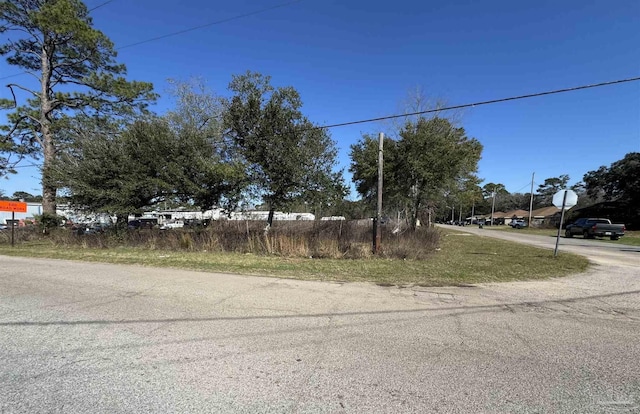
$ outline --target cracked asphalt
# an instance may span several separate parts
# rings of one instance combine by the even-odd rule
[[[0,256],[0,413],[228,412],[239,413],[333,413],[338,412],[415,413],[566,413],[640,413],[640,250],[636,247],[573,239],[560,248],[588,254],[594,264],[586,274],[548,280],[445,288],[395,288],[356,283],[345,284],[288,280],[165,269]],[[539,245],[550,241],[496,231],[480,233],[486,236],[511,237]]]

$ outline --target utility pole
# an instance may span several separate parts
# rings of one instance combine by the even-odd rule
[[[491,226],[493,226],[494,222],[494,218],[495,202],[496,192],[496,188],[494,185],[494,190],[492,194],[493,198],[492,202],[491,219]]]
[[[532,175],[530,198],[529,218],[528,224],[527,224],[530,229],[531,227],[532,215],[533,199],[534,195],[533,194],[534,181],[535,173],[535,171]]]
[[[378,163],[378,178],[377,201],[377,213],[375,227],[375,234],[374,253],[379,254],[381,246],[381,229],[382,207],[383,181],[383,146],[384,134],[379,132],[379,140]]]

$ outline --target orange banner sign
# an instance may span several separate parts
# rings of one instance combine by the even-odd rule
[[[0,211],[13,212],[26,213],[27,211],[27,203],[14,201],[0,201]]]

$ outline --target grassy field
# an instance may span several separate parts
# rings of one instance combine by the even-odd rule
[[[0,245],[0,254],[5,255],[103,262],[186,269],[205,271],[282,277],[295,279],[355,282],[371,282],[383,285],[412,285],[427,286],[464,285],[486,282],[498,282],[536,279],[563,276],[584,271],[589,265],[585,258],[564,252],[554,259],[551,251],[489,238],[483,238],[450,230],[442,230],[440,249],[424,260],[378,259],[332,259],[286,258],[280,256],[225,253],[183,252],[123,248],[102,249],[90,248],[57,248],[46,242],[32,242],[12,248],[6,244]]]
[[[551,237],[555,237],[557,234],[557,229],[544,229],[534,228],[512,229],[509,225],[503,226],[486,226],[483,228],[498,231],[521,232],[524,234],[539,235],[545,235]],[[613,243],[618,243],[637,246],[640,246],[640,231],[626,231],[624,236],[620,240],[612,241],[608,238],[596,239],[598,240]],[[564,238],[564,230],[560,235]],[[581,238],[581,236],[574,236],[577,238]]]

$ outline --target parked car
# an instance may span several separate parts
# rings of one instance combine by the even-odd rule
[[[624,235],[626,229],[624,224],[612,224],[609,219],[603,218],[580,218],[573,223],[566,226],[565,237],[570,238],[577,234],[578,235],[582,235],[585,239],[599,237],[608,237],[612,240],[617,240]]]
[[[142,224],[140,220],[132,220],[127,223],[127,227],[129,230],[133,230],[138,229],[140,228]]]
[[[97,234],[104,233],[110,226],[109,224],[103,223],[89,223],[86,227],[84,233],[87,234]]]
[[[514,220],[510,220],[512,221],[508,224],[513,228],[518,229],[520,229],[527,226],[527,222],[523,219],[516,219]]]
[[[160,226],[160,230],[168,230],[172,229],[183,228],[185,225],[184,221],[178,220],[174,221],[171,221],[167,222]]]
[[[140,217],[142,218],[132,220],[127,223],[127,227],[129,230],[148,229],[152,229],[158,225],[158,218],[154,218]]]

